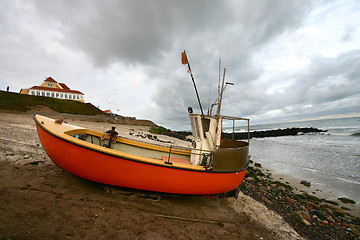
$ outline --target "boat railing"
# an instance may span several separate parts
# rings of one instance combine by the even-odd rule
[[[232,140],[235,140],[235,121],[238,120],[243,121],[247,121],[247,138],[249,144],[250,142],[250,119],[246,118],[235,117],[227,116],[222,116],[223,119],[230,120],[232,121]]]
[[[165,162],[167,164],[172,164],[172,162],[177,162],[176,159],[178,158],[175,158],[171,157],[177,154],[183,154],[184,151],[186,151],[190,152],[190,155],[198,155],[203,160],[204,158],[206,159],[210,159],[211,155],[212,155],[213,151],[206,150],[198,148],[194,148],[186,147],[175,145],[170,145],[168,153],[168,156]],[[202,161],[200,162],[201,164],[200,165],[204,166],[209,167],[210,161]],[[190,161],[191,160],[188,160],[188,164],[191,164]]]
[[[177,158],[172,158],[172,155],[179,154],[183,151],[193,150],[190,155],[196,155],[200,157],[199,165],[204,167],[208,170],[221,171],[230,171],[242,169],[246,168],[249,160],[248,156],[249,144],[245,141],[241,141],[226,139],[224,139],[218,148],[211,151],[202,149],[191,148],[175,146],[172,145],[169,147],[168,156],[164,163],[171,165],[175,162],[179,163],[186,163]],[[187,164],[193,164],[188,161]]]

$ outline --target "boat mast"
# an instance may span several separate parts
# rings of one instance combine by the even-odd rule
[[[194,79],[191,69],[190,65],[187,58],[185,50],[184,51],[183,53],[182,51],[182,64],[187,64],[188,66],[188,71],[190,74],[195,90],[197,98],[200,108],[202,115],[203,118],[204,116],[204,115],[200,99],[196,85]]]

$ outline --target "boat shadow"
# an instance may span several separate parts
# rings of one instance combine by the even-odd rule
[[[219,200],[228,198],[229,197],[236,197],[239,190],[240,186],[232,191],[224,193],[211,195],[201,195],[183,194],[179,194],[158,192],[143,190],[111,185],[100,183],[85,179],[79,177],[63,170],[64,173],[67,174],[80,185],[85,186],[88,190],[93,191],[100,193],[105,193],[106,195],[115,197],[118,196],[126,196],[133,199],[139,199],[157,202],[163,199],[171,200],[192,201],[197,201],[209,199]]]

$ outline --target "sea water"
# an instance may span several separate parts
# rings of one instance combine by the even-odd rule
[[[252,160],[261,164],[276,174],[287,175],[293,178],[297,181],[306,180],[312,183],[312,187],[308,190],[322,192],[327,198],[334,199],[338,197],[346,197],[360,203],[360,117],[333,119],[284,123],[277,124],[255,125],[250,127],[250,131],[281,129],[296,127],[312,127],[327,130],[327,132],[317,133],[302,134],[294,136],[270,137],[266,138],[254,138],[250,140],[250,154]],[[244,131],[245,127],[236,128],[237,131]]]

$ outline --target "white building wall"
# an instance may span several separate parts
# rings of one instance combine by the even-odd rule
[[[62,99],[77,100],[84,100],[84,96],[80,94],[67,93],[57,92],[42,90],[31,89],[28,94],[31,95],[38,96],[42,96],[56,98]]]

